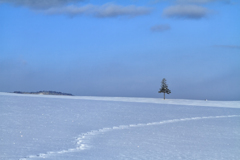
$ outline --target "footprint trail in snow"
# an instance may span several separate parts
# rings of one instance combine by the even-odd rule
[[[51,151],[46,153],[42,153],[35,155],[30,155],[23,158],[18,159],[20,160],[25,160],[37,158],[46,158],[52,156],[66,153],[82,151],[90,148],[87,144],[88,141],[95,136],[96,136],[99,134],[103,134],[110,131],[116,130],[120,130],[132,128],[137,127],[143,127],[156,125],[160,125],[164,124],[181,122],[186,121],[200,120],[204,119],[208,119],[227,118],[240,117],[240,115],[229,115],[225,116],[217,116],[199,117],[186,118],[178,119],[166,120],[158,122],[147,123],[143,123],[126,125],[115,126],[110,128],[104,128],[97,130],[92,130],[92,131],[81,134],[80,136],[76,138],[76,142],[77,144],[76,148],[69,149],[60,151]]]

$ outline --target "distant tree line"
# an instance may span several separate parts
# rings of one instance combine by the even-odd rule
[[[36,94],[51,95],[61,95],[74,96],[72,94],[59,92],[53,91],[42,91],[32,92],[28,92],[14,91],[14,93],[21,94]]]

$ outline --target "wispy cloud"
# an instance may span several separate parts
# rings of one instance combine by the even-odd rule
[[[173,2],[179,4],[204,4],[214,2],[222,2],[227,3],[229,4],[233,2],[233,0],[152,0],[152,3],[168,2]]]
[[[214,45],[213,47],[223,48],[236,49],[240,49],[240,45]]]
[[[44,11],[45,13],[50,14],[62,14],[71,16],[82,15],[87,15],[96,17],[101,18],[109,17],[126,16],[133,17],[141,15],[149,14],[151,11],[151,9],[146,7],[140,7],[133,5],[125,6],[113,4],[112,3],[110,4],[106,4],[98,6],[99,5],[93,5],[77,6],[73,6],[75,5],[61,7],[53,8],[48,9]]]
[[[51,15],[55,14],[60,14],[70,16],[85,15],[92,16],[100,18],[111,17],[125,16],[132,17],[149,14],[150,13],[152,9],[148,7],[143,7],[139,6],[131,5],[124,6],[111,3],[109,3],[101,5],[94,5],[90,4],[82,6],[78,5],[77,3],[82,1],[84,0],[0,0],[0,3],[7,3],[11,4],[15,6],[23,6]]]
[[[97,6],[95,11],[94,14],[98,17],[115,17],[121,15],[131,16],[133,17],[135,16],[149,14],[151,10],[150,8],[144,7],[139,7],[132,5],[128,6],[124,6],[111,4],[104,4],[106,5],[98,6]]]
[[[176,0],[177,3],[189,3],[194,4],[192,3],[196,4],[199,3],[197,4],[201,4],[213,2],[218,2],[231,3],[231,0]]]
[[[192,19],[199,19],[207,16],[210,12],[209,10],[203,7],[196,5],[174,5],[176,6],[171,6],[167,8],[163,11],[163,15],[170,18],[175,18]]]
[[[58,6],[62,6],[63,5],[75,3],[83,1],[84,0],[0,0],[0,3],[7,3],[12,4],[16,6],[23,6],[34,9],[45,9]]]
[[[164,25],[156,25],[152,27],[151,26],[151,31],[156,32],[161,32],[166,31],[171,29],[172,28],[168,25],[162,24]]]
[[[233,4],[234,2],[234,0],[154,0],[153,3],[168,2],[172,2],[170,3],[174,4],[168,7],[163,10],[163,16],[170,18],[190,19],[200,19],[209,15],[213,12],[206,8],[208,7],[203,7],[204,4],[208,4],[216,2],[219,2],[227,4]]]

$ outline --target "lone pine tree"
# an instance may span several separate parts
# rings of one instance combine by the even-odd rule
[[[165,99],[165,93],[170,94],[171,92],[172,91],[168,89],[168,85],[166,84],[166,80],[167,79],[163,78],[161,84],[162,82],[160,90],[159,89],[158,93],[164,93],[164,101]]]

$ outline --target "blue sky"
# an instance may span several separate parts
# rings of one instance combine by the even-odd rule
[[[240,100],[240,18],[240,2],[236,0],[119,0],[112,1],[104,0],[96,1],[92,0],[0,0],[0,92],[51,90],[65,92],[83,96],[119,96],[142,97],[163,97],[158,91],[161,85],[161,80],[165,77],[172,93],[166,98],[202,99],[219,100]]]

